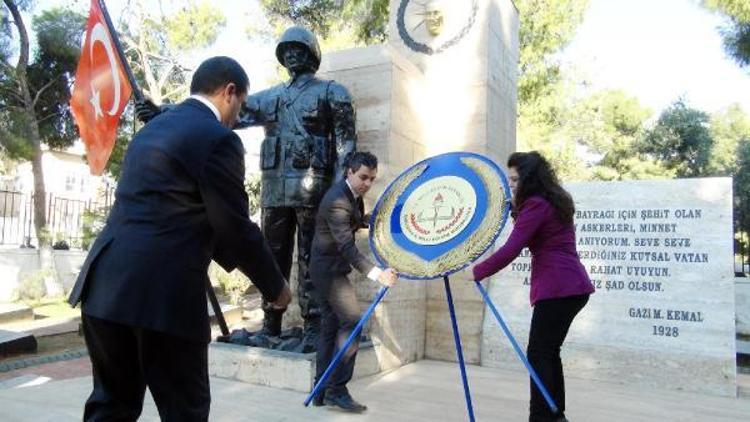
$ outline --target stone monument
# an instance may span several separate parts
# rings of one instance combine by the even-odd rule
[[[392,0],[390,5],[389,40],[386,44],[325,53],[317,74],[318,78],[333,80],[347,87],[356,105],[357,150],[371,151],[380,159],[378,178],[366,203],[366,209],[371,210],[389,182],[409,166],[427,157],[450,151],[469,151],[487,155],[501,164],[515,148],[518,45],[518,13],[513,4],[504,0],[433,1]],[[451,326],[442,282],[402,281],[377,308],[368,327],[373,347],[360,350],[354,377],[394,368],[425,358],[455,360]],[[213,344],[209,370],[215,375],[266,385],[303,390],[312,386],[312,359],[276,351],[243,350],[231,345]],[[484,305],[473,285],[460,283],[468,277],[462,272],[453,275],[454,295],[462,337],[468,339],[465,354],[468,363],[479,363],[479,342]],[[363,277],[355,283],[363,311],[373,298],[379,286]],[[366,233],[359,233],[358,249],[369,252]]]
[[[578,253],[596,288],[587,305],[574,322],[562,350],[566,374],[571,376],[729,396],[736,396],[735,312],[731,178],[708,178],[678,180],[574,183],[567,186],[576,203],[575,223]],[[531,309],[528,301],[530,256],[527,251],[491,279],[490,295],[503,312],[521,343],[527,341]],[[491,316],[487,315],[484,322],[481,349],[482,366],[518,367],[511,349]]]

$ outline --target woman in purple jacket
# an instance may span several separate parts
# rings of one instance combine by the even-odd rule
[[[475,281],[485,279],[508,265],[519,255],[523,248],[528,247],[532,255],[530,301],[534,307],[527,350],[528,359],[559,408],[559,414],[552,414],[541,393],[531,381],[530,421],[566,421],[564,414],[565,404],[564,381],[560,350],[573,319],[585,305],[594,288],[577,254],[573,221],[574,205],[571,195],[562,188],[549,164],[539,153],[534,151],[526,153],[513,153],[507,162],[510,185],[513,196],[511,214],[515,222],[513,230],[506,243],[488,258],[472,268]]]

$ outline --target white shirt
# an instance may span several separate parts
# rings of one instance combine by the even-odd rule
[[[379,277],[383,271],[382,269],[376,266],[374,266],[369,272],[366,277],[370,279],[370,280],[377,281]],[[359,197],[358,193],[354,190],[348,180],[347,178],[345,181],[348,187],[353,195],[356,201]]]
[[[353,195],[356,201],[359,197],[358,193],[354,190],[348,180],[349,179],[345,179],[345,181],[350,191]]]
[[[221,122],[221,117],[220,113],[218,109],[212,102],[202,95],[198,94],[194,94],[189,97],[190,98],[199,101],[208,107],[213,113],[216,116],[217,120]]]

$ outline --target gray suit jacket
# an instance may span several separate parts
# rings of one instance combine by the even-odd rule
[[[322,199],[316,219],[315,233],[311,249],[310,272],[313,279],[327,278],[331,276],[350,273],[352,267],[366,275],[375,265],[356,248],[354,232],[363,226],[364,206],[361,198],[355,199],[345,180],[341,180],[330,188]]]

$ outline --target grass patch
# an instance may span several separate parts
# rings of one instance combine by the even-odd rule
[[[65,298],[55,298],[51,299],[44,299],[32,307],[36,319],[51,318],[57,319],[72,318],[80,315],[80,310],[72,307],[68,304]]]

